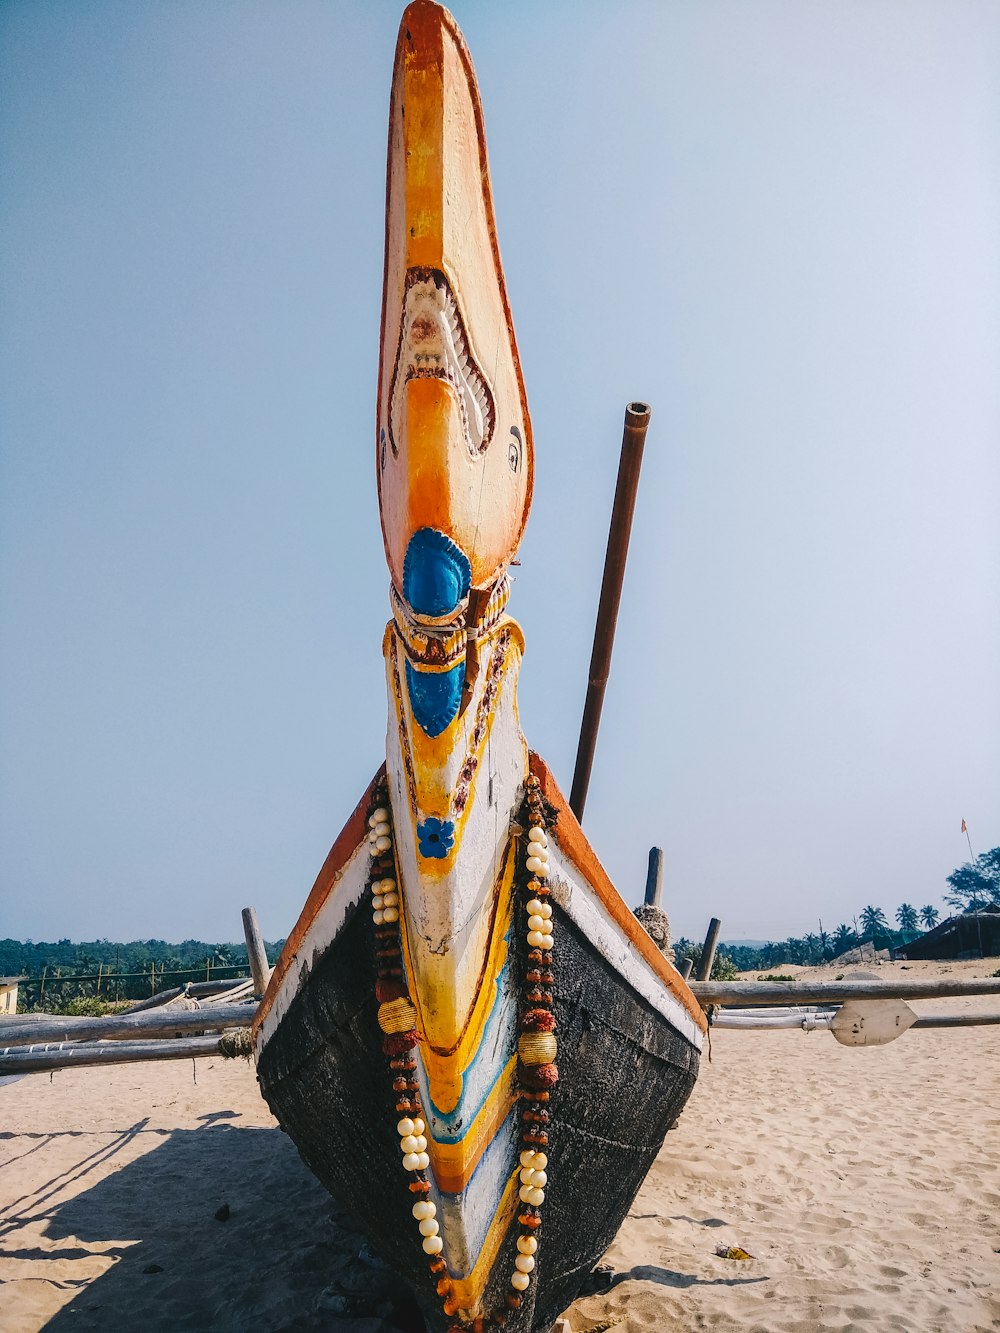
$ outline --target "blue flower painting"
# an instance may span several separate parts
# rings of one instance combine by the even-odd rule
[[[444,859],[454,844],[454,825],[452,821],[443,821],[435,817],[429,817],[417,825],[417,833],[419,841],[419,852],[422,857]]]

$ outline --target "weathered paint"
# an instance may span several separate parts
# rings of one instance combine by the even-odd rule
[[[386,249],[377,423],[379,501],[394,612],[382,642],[389,704],[384,774],[391,811],[403,970],[417,1019],[416,1061],[432,1183],[454,1300],[471,1315],[504,1308],[513,1262],[519,1142],[517,1032],[527,946],[515,899],[526,885],[520,815],[529,771],[537,775],[555,822],[549,836],[552,900],[557,908],[557,998],[560,1083],[552,1101],[553,1135],[539,1264],[521,1309],[509,1316],[510,1333],[549,1324],[611,1237],[694,1081],[704,1025],[701,1009],[618,896],[543,763],[528,752],[517,712],[517,680],[524,648],[522,629],[506,615],[508,568],[522,535],[531,499],[533,467],[531,432],[497,244],[479,97],[468,52],[451,16],[429,0],[417,0],[404,13],[397,47],[390,112]],[[412,1219],[375,1011],[373,926],[362,901],[368,865],[365,823],[373,786],[338,840],[280,959],[255,1023],[258,1069],[266,1097],[312,1167],[414,1286],[431,1329],[444,1327]],[[364,1174],[339,1145],[364,1143]]]

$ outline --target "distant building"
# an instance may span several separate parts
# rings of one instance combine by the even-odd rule
[[[958,960],[1000,955],[1000,907],[960,913],[940,923],[925,934],[896,950],[896,956],[913,960]]]
[[[0,1015],[6,1015],[15,1014],[17,1010],[18,983],[26,978],[22,976],[0,976]]]

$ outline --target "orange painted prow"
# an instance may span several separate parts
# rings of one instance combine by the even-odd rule
[[[386,241],[377,419],[377,468],[382,528],[388,564],[397,593],[404,597],[404,561],[413,533],[429,528],[448,537],[469,560],[471,588],[492,588],[518,550],[530,506],[533,472],[531,429],[497,241],[481,104],[470,55],[451,13],[431,0],[417,0],[404,11],[397,42],[390,108],[386,214]]]

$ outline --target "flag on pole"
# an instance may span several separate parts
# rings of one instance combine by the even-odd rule
[[[965,820],[963,817],[961,825],[961,833],[967,833],[967,825]]]

